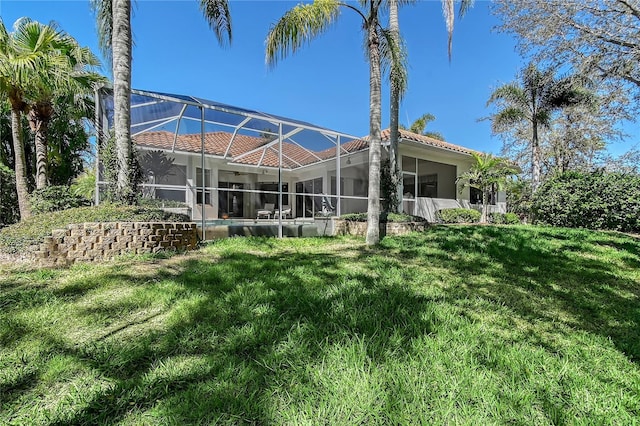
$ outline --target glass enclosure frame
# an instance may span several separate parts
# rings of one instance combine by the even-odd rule
[[[262,220],[257,213],[267,205],[275,205],[269,217],[278,222],[278,236],[282,236],[283,219],[312,219],[360,211],[368,198],[357,189],[363,179],[368,179],[368,143],[361,138],[304,122],[189,96],[132,89],[131,104],[131,130],[133,142],[141,158],[156,162],[145,169],[146,179],[141,188],[142,193],[152,197],[160,195],[189,208],[192,219],[198,219],[204,231],[208,221],[238,217],[256,222]],[[101,87],[95,92],[97,144],[102,144],[110,137],[113,121],[113,93],[110,87]],[[112,183],[105,181],[98,164],[96,203],[101,201],[101,192]],[[160,171],[163,162],[177,167],[184,176]],[[303,183],[310,180],[316,184],[310,190]]]

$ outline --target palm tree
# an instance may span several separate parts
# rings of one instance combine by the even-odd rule
[[[402,205],[401,204],[400,194],[402,194],[402,181],[397,159],[398,154],[399,104],[403,94],[406,89],[406,77],[405,73],[392,67],[390,75],[391,84],[390,107],[390,165],[392,180],[395,187],[395,199],[393,205],[396,211],[400,214]],[[397,46],[401,46],[401,41],[398,16],[398,7],[400,3],[413,3],[413,0],[389,0],[389,30],[392,38]],[[455,14],[454,13],[454,4],[455,0],[442,0],[443,12],[448,33],[448,47],[449,59],[451,59],[452,41]],[[473,4],[474,0],[461,0],[459,13],[462,17]],[[427,134],[423,133],[424,128],[419,132],[415,132],[441,140],[444,140],[439,133],[431,132]]]
[[[28,105],[25,101],[23,88],[28,79],[28,71],[36,65],[40,52],[31,52],[31,55],[25,55],[17,49],[15,40],[17,32],[9,34],[2,20],[0,18],[0,92],[9,102],[11,106],[11,123],[13,146],[15,161],[15,169],[16,189],[21,220],[31,216],[31,210],[28,195],[25,154],[21,122],[22,114],[28,111]]]
[[[527,123],[530,128],[531,140],[531,179],[533,193],[537,190],[541,182],[541,150],[539,138],[539,131],[543,128],[550,128],[553,112],[572,105],[576,105],[584,101],[583,91],[573,83],[574,79],[568,77],[557,80],[553,69],[539,70],[535,64],[531,63],[522,71],[520,84],[516,83],[510,83],[497,88],[488,100],[487,105],[496,103],[499,110],[491,116],[493,133],[501,133],[518,124]]]
[[[365,32],[365,36],[369,66],[370,105],[369,136],[369,174],[367,228],[366,241],[367,245],[379,244],[381,147],[381,57],[391,62],[399,57],[396,46],[390,34],[381,27],[378,14],[383,6],[383,0],[360,0],[361,8],[334,0],[315,0],[310,4],[299,4],[287,12],[283,16],[271,29],[266,40],[266,60],[269,65],[275,65],[278,60],[285,57],[290,53],[294,53],[305,44],[325,31],[339,18],[342,8],[353,11],[362,19],[362,28]]]
[[[440,140],[444,141],[444,137],[440,133],[426,130],[426,127],[428,123],[435,120],[436,118],[435,116],[429,113],[425,113],[411,124],[408,129],[405,126],[401,125],[399,127],[414,133]]]
[[[15,39],[17,48],[26,55],[39,51],[43,52],[38,61],[37,66],[30,70],[28,81],[24,83],[25,97],[29,104],[29,123],[34,134],[36,158],[36,189],[42,189],[48,184],[47,137],[48,126],[54,114],[54,99],[61,97],[78,104],[87,102],[87,96],[92,94],[94,85],[103,81],[103,77],[91,70],[100,65],[99,60],[88,48],[79,46],[76,40],[58,29],[55,24],[45,25],[25,18],[20,21]]]
[[[489,198],[492,191],[501,188],[506,182],[508,177],[517,173],[517,169],[508,163],[502,158],[487,154],[472,152],[474,163],[469,170],[458,177],[457,182],[462,184],[462,188],[468,185],[469,186],[476,188],[482,192],[482,211],[480,223],[487,223]]]
[[[131,85],[132,41],[131,14],[131,0],[91,0],[93,8],[96,14],[101,50],[112,60],[114,103],[114,129],[117,163],[117,172],[116,193],[118,198],[128,203],[133,203],[135,199],[135,190],[133,183],[133,171],[134,156],[131,137],[131,114],[130,107]],[[231,19],[227,0],[199,0],[201,11],[221,44],[231,40]]]

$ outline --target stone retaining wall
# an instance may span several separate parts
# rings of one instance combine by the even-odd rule
[[[105,222],[97,223],[72,224],[63,229],[52,230],[52,235],[46,238],[34,255],[40,264],[57,265],[66,265],[79,261],[92,261],[108,259],[127,253],[134,254],[153,253],[164,250],[190,250],[196,248],[198,237],[195,223],[157,222]]]
[[[381,223],[380,226],[380,237],[386,236],[401,235],[415,231],[425,231],[429,225],[425,222],[390,222],[385,224]],[[343,235],[366,236],[367,222],[358,222],[336,219],[334,222],[334,235]]]

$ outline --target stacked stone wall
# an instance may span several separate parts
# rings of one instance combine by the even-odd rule
[[[34,254],[40,264],[61,265],[66,265],[79,261],[96,261],[110,259],[123,254],[135,254],[154,253],[165,250],[191,250],[196,248],[198,237],[195,223],[153,222],[105,222],[103,223],[94,223],[72,224],[63,229],[57,229],[39,245],[38,249]]]

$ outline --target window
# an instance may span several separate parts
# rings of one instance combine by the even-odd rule
[[[404,156],[402,156],[402,170],[407,172],[411,172],[415,173],[416,171],[416,158],[412,157]]]
[[[266,203],[273,203],[278,208],[278,201],[279,197],[278,192],[278,182],[262,182],[258,184],[258,190],[268,192],[270,193],[260,193],[259,198],[259,203],[258,207],[262,208]],[[282,183],[282,205],[289,205],[288,183]]]
[[[419,175],[418,180],[418,197],[438,198],[438,174],[426,174],[424,175]]]
[[[219,206],[219,215],[221,216],[225,214],[229,217],[244,217],[244,192],[241,190],[245,188],[242,183],[226,182],[219,182],[218,200]]]
[[[403,173],[403,198],[415,198],[415,191],[416,175],[412,173]]]
[[[203,176],[201,168],[196,168],[196,178],[195,185],[197,189],[196,204],[202,204],[202,194]],[[205,195],[205,203],[211,205],[211,192],[207,188],[211,186],[211,169],[205,169],[204,177]]]
[[[323,194],[323,179],[322,177],[314,179],[296,183],[296,217],[313,217],[316,212],[322,211],[322,196],[306,195],[307,194]]]

